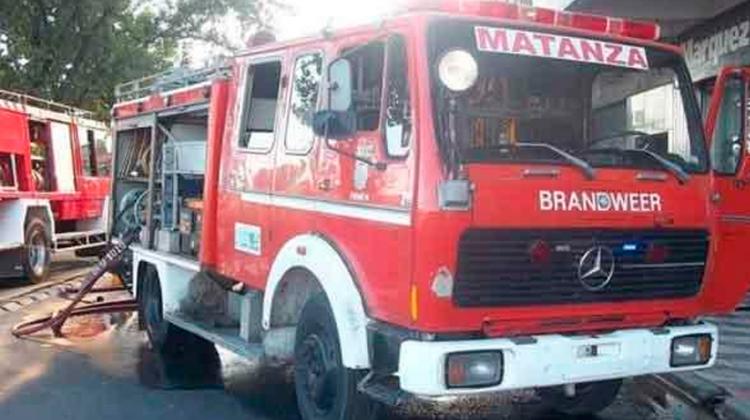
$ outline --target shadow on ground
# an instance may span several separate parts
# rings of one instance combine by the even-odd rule
[[[177,418],[185,420],[215,418],[224,420],[273,419],[299,419],[295,397],[288,370],[267,367],[247,362],[224,350],[212,348],[196,358],[166,359],[150,349],[134,314],[124,315],[98,315],[71,320],[64,330],[68,335],[64,340],[47,335],[36,336],[33,340],[18,340],[0,333],[0,408],[3,420],[39,419],[114,420]],[[540,403],[533,390],[462,401],[452,407],[441,406],[439,411],[430,406],[413,407],[406,412],[387,411],[382,418],[405,420],[442,418],[477,419],[558,419],[563,417],[551,414]],[[580,418],[593,420],[626,419],[669,419],[677,417],[671,408],[659,409],[641,399],[637,383],[629,382],[614,405],[599,416]],[[24,313],[0,318],[0,329],[8,330],[12,324],[31,316],[27,309]],[[37,316],[59,307],[61,300],[33,306],[33,315]]]

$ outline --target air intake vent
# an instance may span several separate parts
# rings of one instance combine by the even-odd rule
[[[611,230],[507,230],[473,229],[465,232],[460,240],[457,272],[453,300],[458,307],[497,307],[614,302],[642,300],[685,298],[694,296],[700,291],[709,242],[708,234],[704,231],[668,230],[625,231]],[[538,250],[541,242],[549,250],[540,260]]]

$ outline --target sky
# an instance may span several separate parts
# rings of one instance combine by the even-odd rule
[[[274,22],[277,39],[282,40],[291,39],[317,33],[327,27],[336,28],[371,22],[393,13],[404,0],[281,0],[288,6],[287,10],[277,15]],[[186,51],[191,62],[191,66],[198,67],[210,65],[214,51],[201,42],[195,42],[186,47]],[[235,39],[247,39],[249,34],[243,34],[236,20],[229,18],[225,23],[227,35]],[[534,6],[557,8],[564,8],[573,0],[534,0]]]
[[[314,33],[323,29],[329,24],[336,27],[371,21],[381,16],[386,16],[396,8],[399,0],[384,0],[374,1],[352,0],[286,0],[291,9],[290,14],[278,17],[276,24],[280,38],[287,39]],[[572,0],[534,0],[534,5],[542,7],[562,8],[568,5]]]

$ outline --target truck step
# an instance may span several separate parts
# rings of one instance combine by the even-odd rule
[[[84,232],[68,232],[55,234],[55,250],[66,250],[70,251],[101,246],[106,244],[106,233],[103,231],[88,231]]]
[[[398,388],[397,382],[395,383],[389,378],[378,378],[371,371],[358,385],[358,390],[373,400],[389,407],[404,407],[414,402],[414,397],[410,394]]]
[[[261,361],[264,357],[264,352],[262,344],[248,342],[240,337],[240,328],[222,327],[215,327],[205,322],[189,318],[183,314],[165,313],[165,319],[176,326],[208,340],[250,361]]]

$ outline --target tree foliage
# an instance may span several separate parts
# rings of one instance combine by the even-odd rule
[[[242,45],[242,39],[232,39],[223,32],[223,24],[229,16],[239,23],[244,31],[267,29],[268,13],[277,5],[276,0],[0,0],[0,88],[14,90],[104,112],[112,102],[115,85],[160,71],[173,65],[181,42],[190,39],[199,40],[210,48],[236,48]]]

